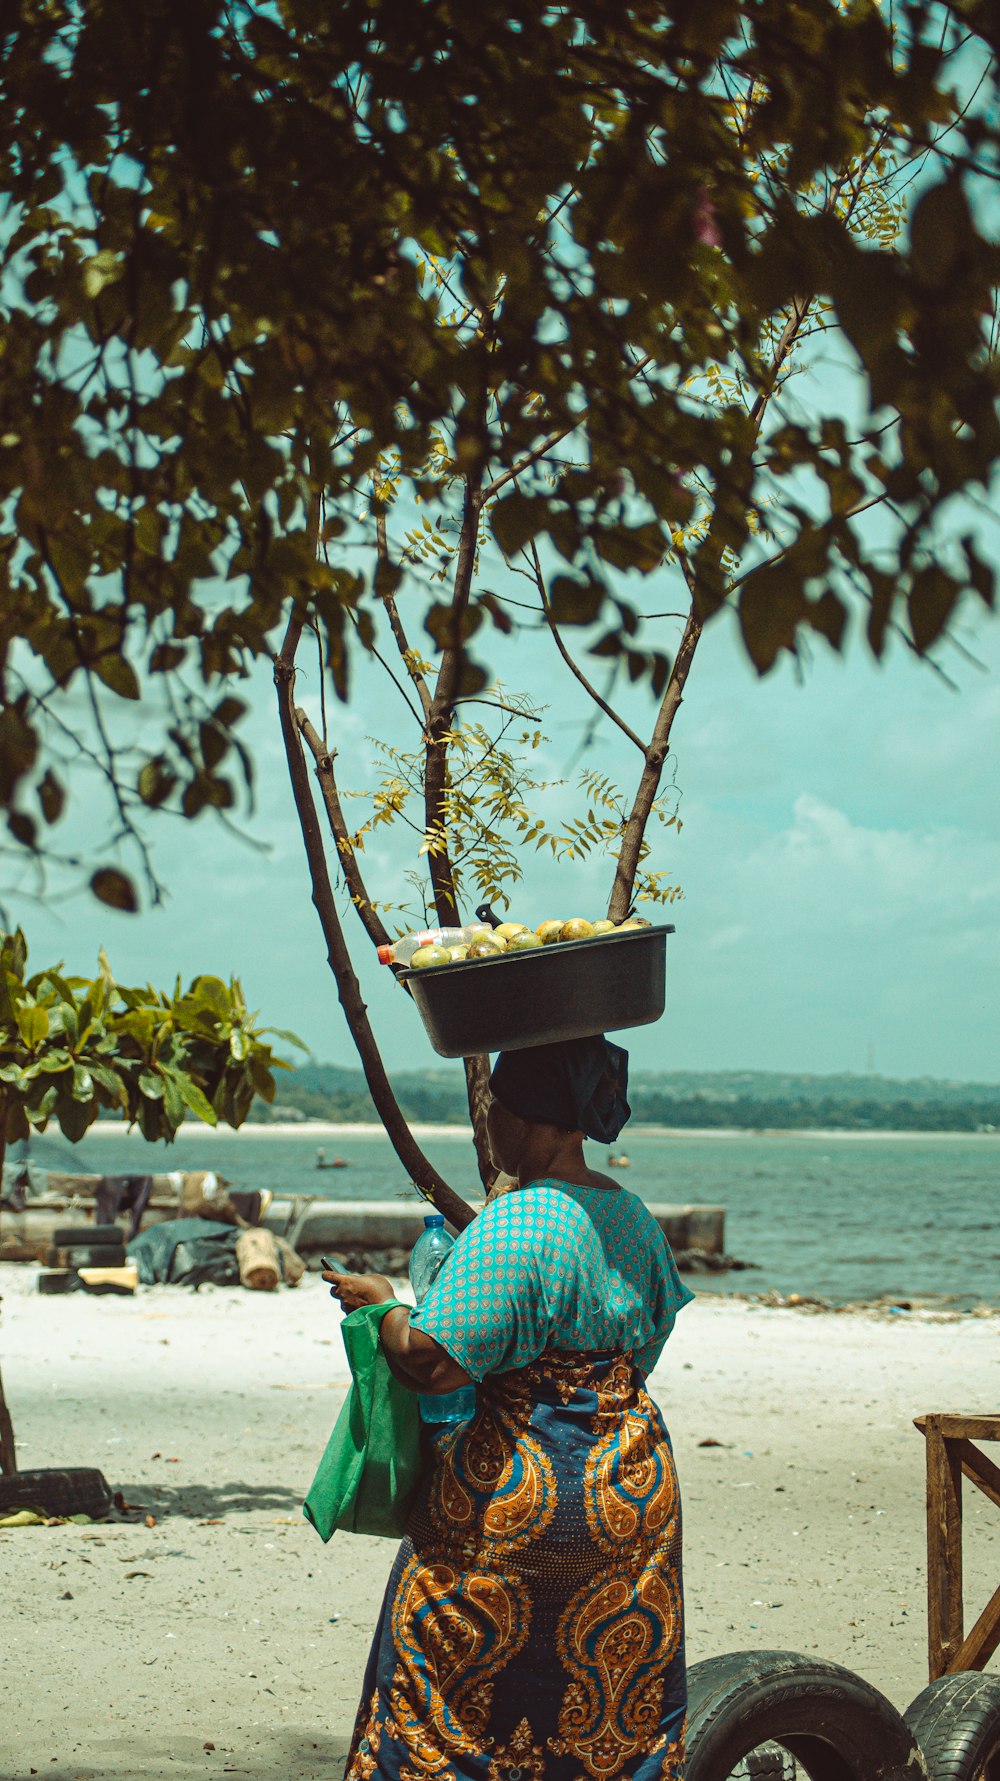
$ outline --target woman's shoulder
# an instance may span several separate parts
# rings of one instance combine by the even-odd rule
[[[509,1207],[512,1222],[553,1228],[568,1225],[583,1225],[589,1222],[588,1208],[577,1197],[573,1184],[559,1181],[553,1178],[544,1178],[526,1185],[503,1196],[498,1205]]]

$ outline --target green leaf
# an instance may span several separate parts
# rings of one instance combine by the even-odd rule
[[[110,907],[131,913],[137,912],[139,906],[136,891],[132,880],[124,873],[116,868],[99,868],[90,879],[90,887],[95,896]]]
[[[84,291],[87,297],[93,301],[99,297],[106,287],[116,282],[122,277],[124,268],[118,255],[109,250],[102,250],[84,262],[82,267]]]
[[[808,618],[808,605],[800,583],[786,558],[774,566],[769,565],[748,576],[740,592],[738,612],[743,639],[755,667],[762,676],[770,670],[783,649],[795,654],[798,625]]]
[[[533,498],[517,490],[497,502],[491,511],[490,522],[494,537],[506,556],[513,556],[531,539],[546,530],[551,514],[550,504],[546,499]]]
[[[813,629],[825,636],[834,650],[839,651],[842,645],[847,619],[847,610],[842,600],[829,589],[818,599],[809,606],[809,621]]]
[[[483,611],[480,606],[468,606],[457,618],[450,603],[441,602],[431,606],[425,618],[425,629],[432,636],[440,651],[467,642],[483,623]]]
[[[94,1097],[94,1080],[89,1070],[82,1066],[78,1065],[73,1068],[73,1079],[72,1094],[73,1100],[88,1102]]]
[[[149,1070],[143,1070],[139,1077],[139,1086],[141,1093],[147,1100],[162,1101],[165,1092],[163,1078],[160,1073]]]
[[[937,288],[945,286],[953,275],[958,261],[974,237],[974,232],[969,207],[961,186],[956,178],[927,188],[914,207],[910,225],[911,251],[914,267],[922,284]]]
[[[111,690],[124,699],[135,701],[141,698],[141,690],[137,675],[125,657],[121,654],[112,652],[100,655],[93,663],[93,670],[101,681]]]
[[[47,1037],[49,1030],[49,1015],[43,1007],[32,1004],[22,1004],[16,1008],[16,1024],[22,1038],[29,1050],[33,1050]]]
[[[7,826],[10,833],[16,841],[29,850],[34,850],[37,840],[37,825],[34,819],[26,813],[18,810],[9,810],[7,816]]]
[[[201,1089],[183,1070],[171,1069],[165,1072],[172,1079],[183,1102],[199,1119],[212,1126],[218,1125],[218,1116],[213,1106]]]
[[[228,1018],[233,1004],[229,989],[221,979],[210,975],[201,975],[194,980],[188,992],[188,998],[193,1002],[203,1002],[213,1013]]]
[[[170,796],[179,781],[177,775],[162,757],[157,757],[146,762],[140,770],[137,782],[137,788],[141,799],[149,808],[156,809],[161,807]]]
[[[552,619],[557,625],[590,625],[598,618],[605,599],[605,590],[601,584],[592,580],[581,582],[566,576],[556,576],[549,591],[548,602]]]
[[[960,585],[938,563],[921,568],[915,576],[907,603],[914,643],[919,653],[924,654],[936,642],[946,629],[960,595]]]
[[[240,1027],[233,1027],[229,1037],[229,1047],[231,1055],[238,1063],[246,1060],[249,1050],[249,1042],[246,1032]]]
[[[272,1035],[283,1043],[292,1045],[307,1053],[312,1050],[303,1040],[290,1030],[267,1027],[259,1030],[263,1033]]]
[[[47,768],[38,786],[38,797],[44,819],[50,826],[57,822],[62,813],[65,803],[65,789],[52,769]]]
[[[183,1121],[186,1104],[181,1094],[175,1077],[172,1072],[163,1071],[164,1093],[164,1113],[174,1133]]]

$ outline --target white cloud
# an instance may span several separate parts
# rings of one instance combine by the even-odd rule
[[[745,820],[698,807],[682,837],[680,865],[687,896],[679,914],[673,977],[673,1018],[683,1021],[694,1061],[809,1069],[863,1068],[869,1043],[885,1073],[1000,1078],[1000,1022],[996,1018],[995,991],[1000,963],[1000,841],[951,827],[881,828],[859,821],[812,793],[800,793],[782,829],[752,835]]]

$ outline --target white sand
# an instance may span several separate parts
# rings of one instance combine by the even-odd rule
[[[334,1781],[340,1773],[372,1629],[394,1548],[390,1542],[336,1535],[326,1550],[301,1517],[300,1503],[346,1387],[337,1311],[315,1275],[292,1294],[150,1288],[133,1300],[33,1295],[31,1269],[0,1265],[0,1354],[23,1466],[97,1465],[158,1523],[0,1531],[0,1630],[5,1657],[0,1753],[2,1781],[38,1774],[54,1781],[179,1781],[222,1774],[264,1781]],[[755,1645],[820,1653],[860,1671],[903,1708],[925,1681],[923,1444],[910,1419],[922,1410],[1000,1408],[998,1318],[793,1312],[707,1298],[684,1312],[652,1383],[674,1435],[685,1498],[689,1660]],[[967,1500],[967,1599],[976,1613],[1000,1578],[1000,1515],[972,1492]]]
[[[236,1129],[223,1125],[213,1127],[192,1118],[181,1126],[178,1136],[195,1137],[200,1141],[252,1139],[327,1138],[385,1136],[384,1126],[373,1122],[336,1122],[320,1120],[284,1121],[269,1123],[249,1123]],[[466,1123],[414,1123],[409,1128],[419,1138],[450,1138],[469,1143],[469,1129]],[[98,1120],[89,1128],[88,1135],[103,1138],[138,1137],[138,1129],[123,1122]]]
[[[923,1143],[928,1141],[979,1140],[987,1144],[1000,1141],[999,1132],[918,1131],[914,1130],[817,1128],[674,1127],[633,1121],[629,1137],[749,1140],[758,1137],[829,1141],[860,1141],[909,1139]],[[272,1123],[249,1123],[236,1130],[224,1125],[210,1127],[193,1118],[182,1126],[180,1135],[211,1139],[316,1137],[327,1138],[383,1136],[385,1127],[375,1122],[335,1122],[309,1118],[301,1121],[276,1121]],[[409,1129],[419,1138],[469,1140],[466,1123],[413,1123]],[[138,1129],[121,1121],[96,1121],[89,1133],[100,1138],[136,1136]]]

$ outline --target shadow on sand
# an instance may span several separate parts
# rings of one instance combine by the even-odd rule
[[[305,1488],[293,1488],[277,1485],[258,1485],[235,1481],[208,1485],[193,1483],[173,1485],[147,1482],[116,1485],[129,1509],[147,1511],[162,1519],[175,1515],[199,1519],[223,1518],[229,1515],[256,1512],[300,1514]]]
[[[49,1781],[192,1781],[227,1776],[236,1781],[341,1781],[348,1751],[348,1735],[331,1736],[312,1728],[301,1730],[285,1725],[272,1729],[256,1726],[244,1733],[220,1732],[214,1740],[215,1750],[205,1751],[205,1738],[182,1733],[167,1742],[161,1733],[136,1733],[127,1738],[95,1738],[89,1745],[84,1738],[82,1748],[68,1761],[38,1765]],[[26,1762],[22,1773],[27,1777],[30,1765]]]

